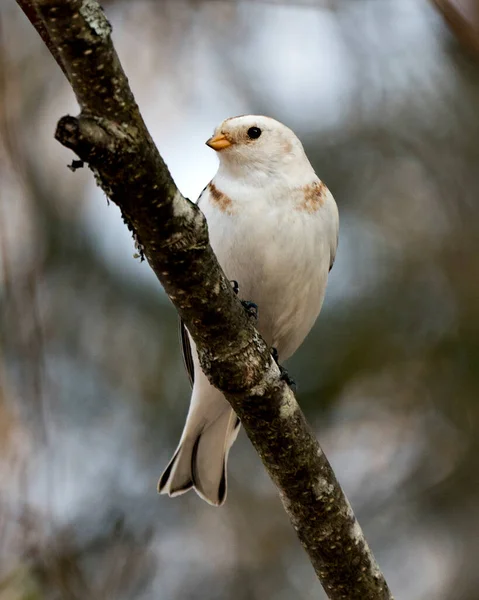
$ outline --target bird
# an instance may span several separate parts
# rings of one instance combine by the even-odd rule
[[[238,292],[241,299],[254,303],[258,309],[256,327],[279,361],[285,361],[298,349],[316,321],[322,307],[329,273],[334,263],[338,243],[339,221],[338,209],[332,194],[316,174],[299,139],[289,127],[272,118],[260,115],[242,115],[224,120],[205,143],[218,154],[219,166],[215,175],[199,196],[197,203],[206,218],[211,246],[228,279],[238,284]],[[194,489],[201,498],[213,506],[222,506],[227,494],[227,462],[229,451],[240,430],[240,421],[221,392],[210,384],[200,366],[194,342],[184,325],[180,324],[182,349],[192,388],[190,407],[178,447],[158,482],[158,492],[173,497]]]

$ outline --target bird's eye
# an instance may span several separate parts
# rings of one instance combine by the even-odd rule
[[[248,129],[247,134],[248,135],[250,139],[256,139],[260,137],[261,133],[262,133],[260,128],[256,127],[252,127]]]

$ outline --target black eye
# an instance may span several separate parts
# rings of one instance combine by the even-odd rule
[[[261,133],[262,133],[260,128],[256,127],[252,127],[248,129],[247,134],[251,139],[256,139],[260,137]]]

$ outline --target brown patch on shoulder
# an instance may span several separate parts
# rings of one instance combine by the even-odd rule
[[[222,192],[211,182],[208,185],[208,189],[210,193],[212,202],[220,211],[230,215],[234,214],[233,204],[232,200],[227,195]]]
[[[316,181],[301,188],[302,197],[299,203],[298,210],[310,213],[313,213],[319,210],[324,204],[328,190],[325,184],[320,181]]]

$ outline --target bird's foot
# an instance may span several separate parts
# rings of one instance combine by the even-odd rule
[[[273,347],[271,351],[272,356],[279,368],[280,372],[280,379],[286,383],[290,387],[293,392],[296,392],[297,388],[295,380],[291,377],[288,372],[284,367],[279,364],[278,359],[279,361],[278,353],[277,349]]]
[[[281,380],[285,382],[295,394],[296,390],[297,392],[297,386],[295,380],[291,377],[286,369],[280,365],[278,365],[280,370],[280,374]]]
[[[254,319],[252,320],[257,321],[258,317],[258,306],[254,303],[250,301],[242,300],[241,299],[241,303],[248,317]],[[231,280],[230,282],[232,285],[234,293],[238,295],[239,291],[239,283],[235,280]]]
[[[83,160],[72,160],[72,163],[69,165],[66,166],[73,172],[74,172],[79,169],[84,167],[84,163],[85,164]]]
[[[241,303],[248,317],[254,319],[252,320],[257,321],[258,317],[258,306],[254,303],[249,301],[241,300]]]

